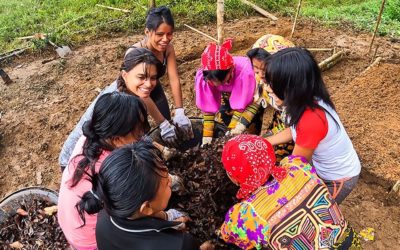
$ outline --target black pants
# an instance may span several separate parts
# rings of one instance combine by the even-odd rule
[[[154,102],[161,113],[167,120],[171,120],[171,114],[169,108],[168,100],[167,99],[164,91],[159,80],[157,80],[157,82],[156,86],[153,90],[150,95],[150,97]]]

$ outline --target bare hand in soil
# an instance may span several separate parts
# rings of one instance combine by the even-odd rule
[[[215,248],[215,246],[210,242],[212,241],[208,241],[204,242],[200,247],[200,250],[214,250]]]

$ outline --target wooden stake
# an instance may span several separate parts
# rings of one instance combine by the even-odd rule
[[[248,5],[258,12],[266,17],[267,17],[275,21],[279,19],[278,18],[272,14],[268,12],[254,4],[246,0],[241,0],[241,2],[247,5]]]
[[[329,69],[335,65],[342,59],[344,54],[345,54],[344,51],[340,51],[338,52],[326,59],[320,63],[318,64],[321,70],[321,71],[325,71],[325,70]]]
[[[6,85],[7,85],[13,82],[8,75],[4,70],[0,68],[0,75]]]
[[[22,53],[30,47],[24,47],[26,48],[22,48],[11,51],[1,55],[5,55],[1,57],[0,58],[0,62],[6,59],[11,57],[16,56]]]
[[[295,18],[292,29],[290,37],[290,39],[292,39],[295,29],[297,22],[298,17],[300,10],[302,0],[299,0],[296,12]]]
[[[377,31],[381,20],[381,18],[383,11],[385,3],[385,0],[382,0],[382,4],[381,5],[380,10],[376,24],[372,39],[370,45],[368,53],[370,53]]]
[[[333,48],[307,48],[307,50],[312,51],[332,51],[335,49]]]
[[[103,5],[99,4],[96,4],[96,6],[109,9],[119,11],[126,13],[131,13],[131,11],[129,10],[117,8]]]
[[[360,76],[364,75],[372,68],[379,64],[382,59],[382,57],[377,57],[372,64],[369,65],[360,75]]]
[[[375,49],[374,53],[371,59],[371,64],[373,62],[376,56],[379,46],[378,44]]]
[[[149,0],[149,8],[153,8],[156,7],[156,3],[155,0]]]
[[[224,0],[217,0],[217,29],[218,43],[220,46],[223,42],[224,38],[223,28],[224,20]]]
[[[216,42],[218,42],[218,40],[206,34],[201,31],[194,28],[186,24],[183,25],[185,26],[196,32],[197,32],[202,35]]]

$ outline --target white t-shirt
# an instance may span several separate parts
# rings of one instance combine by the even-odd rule
[[[326,118],[328,122],[328,129],[327,133],[317,146],[312,156],[312,164],[316,169],[318,175],[325,180],[336,180],[353,177],[359,175],[361,170],[361,165],[358,156],[348,135],[336,112],[328,105],[322,101],[318,101],[319,105],[326,109],[329,113],[329,114],[325,111]],[[295,126],[290,127],[294,142],[296,142],[297,135]],[[337,121],[337,125],[333,119],[333,118]]]

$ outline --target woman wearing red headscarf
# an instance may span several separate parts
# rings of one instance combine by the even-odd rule
[[[290,156],[282,160],[279,167],[275,166],[275,157],[273,148],[267,140],[254,135],[240,135],[227,142],[222,153],[222,162],[231,180],[240,187],[236,197],[241,200],[229,210],[220,231],[222,239],[229,243],[233,243],[243,249],[261,248],[276,249],[350,249],[359,249],[359,242],[353,229],[348,226],[338,206],[321,179],[317,176],[314,168],[301,157]]]
[[[201,68],[197,72],[195,81],[196,99],[196,105],[203,113],[204,122],[203,135],[203,145],[211,143],[214,129],[214,121],[222,122],[230,128],[232,134],[239,134],[247,130],[252,133],[260,133],[262,124],[261,119],[253,118],[258,111],[259,105],[253,102],[256,81],[250,60],[246,57],[232,56],[229,52],[232,46],[232,40],[228,38],[221,46],[211,43],[206,48],[201,57]],[[258,119],[258,123],[254,122]]]

